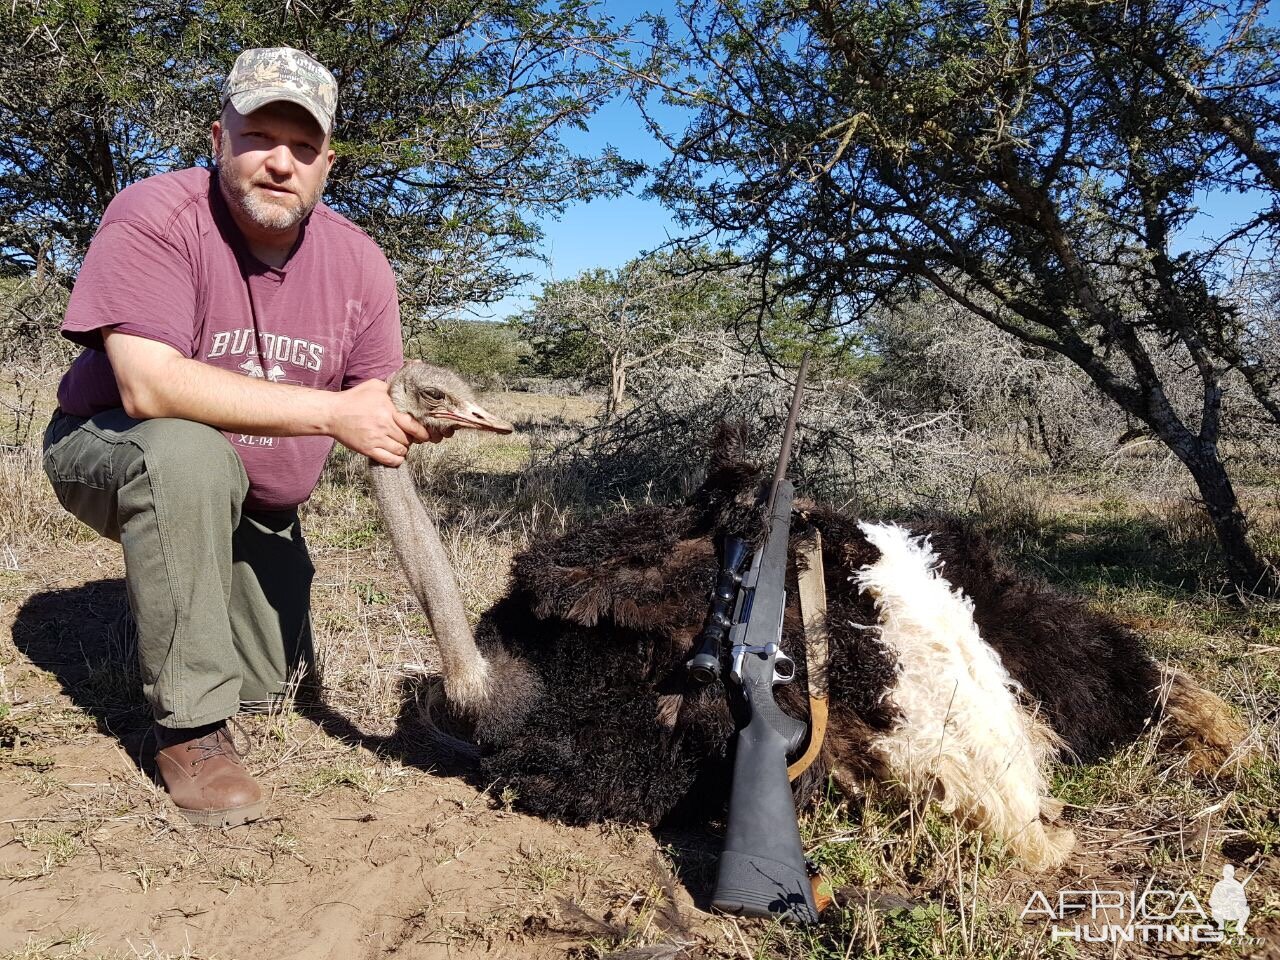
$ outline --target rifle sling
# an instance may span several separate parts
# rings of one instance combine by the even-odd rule
[[[788,780],[794,781],[809,768],[821,752],[826,733],[828,714],[828,693],[826,683],[828,644],[826,601],[820,532],[816,530],[797,545],[799,600],[805,649],[807,682],[809,695],[809,743],[802,756],[788,766]]]

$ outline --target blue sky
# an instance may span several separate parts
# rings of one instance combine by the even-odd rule
[[[559,219],[545,218],[538,220],[545,234],[541,247],[548,263],[520,262],[520,268],[535,274],[535,279],[494,307],[493,316],[501,319],[527,306],[530,296],[537,293],[545,279],[566,279],[593,267],[617,268],[643,252],[653,250],[681,232],[668,211],[658,201],[639,197],[645,181],[637,182],[631,193],[617,198],[573,203]],[[565,138],[571,147],[586,153],[612,144],[624,157],[655,164],[665,156],[665,149],[650,135],[636,106],[630,101],[614,101],[592,118],[589,132]]]

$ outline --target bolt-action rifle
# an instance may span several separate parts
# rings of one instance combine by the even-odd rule
[[[768,527],[763,542],[747,561],[751,543],[735,535],[722,536],[719,546],[720,566],[698,647],[686,666],[693,681],[704,684],[720,679],[725,665],[729,666],[726,690],[738,729],[728,823],[712,905],[725,912],[758,917],[786,917],[801,923],[816,923],[817,912],[803,852],[787,768],[787,755],[797,750],[805,739],[807,725],[783,712],[773,698],[773,686],[793,680],[795,665],[781,648],[789,533],[794,489],[786,474],[808,359],[807,353],[801,364],[766,509]]]

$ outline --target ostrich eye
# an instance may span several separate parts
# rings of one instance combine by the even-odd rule
[[[424,387],[419,391],[423,397],[437,401],[441,401],[445,399],[445,395],[444,391],[431,387]]]

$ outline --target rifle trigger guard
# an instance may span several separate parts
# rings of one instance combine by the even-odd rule
[[[740,685],[743,681],[742,667],[744,659],[747,655],[761,655],[768,659],[772,668],[774,685],[790,683],[794,679],[795,673],[794,661],[784,652],[776,642],[770,642],[762,646],[740,644],[733,647],[731,652],[732,658],[731,679]]]

